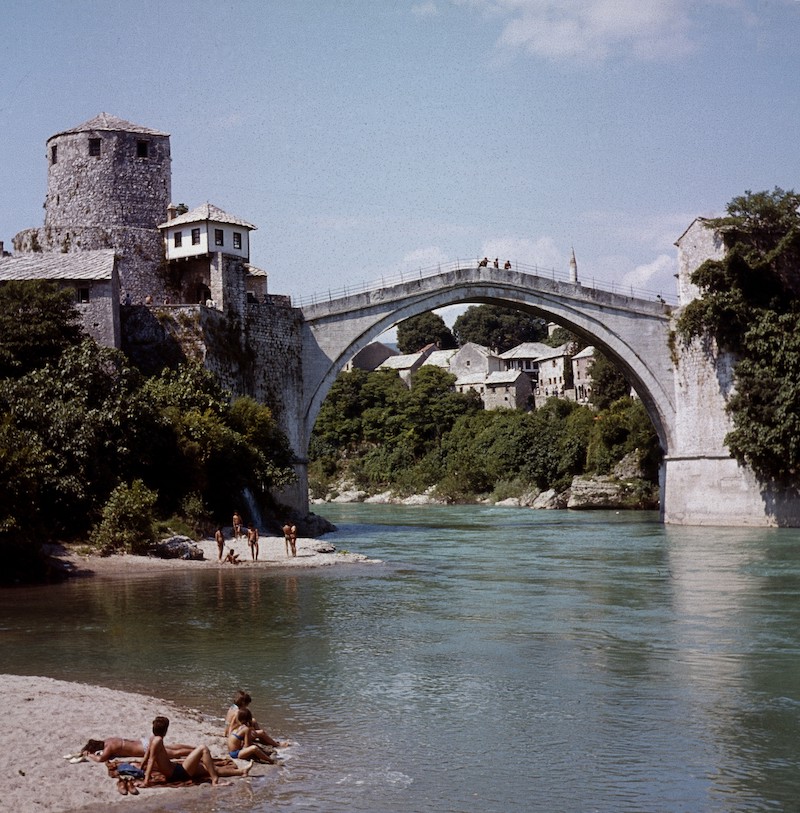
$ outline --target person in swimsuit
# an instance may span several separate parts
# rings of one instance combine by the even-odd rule
[[[258,542],[259,538],[258,529],[254,527],[250,527],[247,532],[248,544],[250,548],[252,558],[255,562],[258,558],[259,548]]]
[[[240,562],[238,554],[236,554],[233,548],[230,548],[228,553],[224,561],[226,563],[230,563],[236,565],[238,565]]]
[[[106,762],[115,757],[143,757],[146,751],[149,740],[145,737],[140,739],[108,738],[104,740],[98,740],[90,739],[83,748],[80,753],[95,762]],[[166,746],[167,753],[170,759],[183,758],[194,750],[193,746],[181,744]]]
[[[252,700],[251,696],[246,691],[239,689],[236,694],[233,703],[227,712],[226,716],[224,736],[228,738],[232,730],[238,726],[238,721],[237,717],[239,710],[248,708]],[[263,743],[274,748],[287,747],[290,743],[277,741],[273,738],[253,719],[251,738],[254,741]]]
[[[172,762],[168,756],[164,741],[169,725],[169,719],[158,715],[153,722],[153,735],[149,742],[142,764],[145,774],[142,786],[148,787],[154,769],[162,773],[168,783],[176,783],[196,779],[210,778],[213,785],[219,785],[221,777],[240,776],[248,776],[253,763],[241,769],[231,766],[216,766],[207,746],[197,746],[185,757],[183,764]]]
[[[215,540],[217,544],[218,550],[218,560],[222,561],[224,549],[224,535],[221,528],[218,528],[215,533]]]
[[[242,524],[241,516],[239,514],[237,510],[233,515],[232,520],[232,526],[234,537],[238,540],[241,534]]]
[[[252,713],[247,707],[238,710],[236,726],[230,730],[227,741],[230,756],[235,759],[249,759],[271,764],[275,763],[270,753],[254,742],[254,723]]]

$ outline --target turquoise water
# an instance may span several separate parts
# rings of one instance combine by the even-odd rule
[[[329,538],[339,547],[383,559],[382,565],[343,566],[299,573],[236,569],[78,581],[58,587],[0,591],[0,652],[4,671],[85,681],[164,696],[220,716],[237,686],[249,688],[258,718],[298,742],[276,776],[238,785],[220,795],[186,794],[138,810],[359,811],[390,813],[653,811],[778,811],[798,809],[800,786],[800,532],[785,530],[664,528],[653,514],[548,512],[480,507],[408,507],[345,505],[320,508],[341,529]]]

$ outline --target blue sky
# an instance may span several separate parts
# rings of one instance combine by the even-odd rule
[[[800,2],[793,0],[330,0],[154,1],[31,0],[4,8],[0,79],[2,182],[0,186],[0,238],[9,246],[16,231],[42,224],[46,179],[45,141],[51,135],[105,112],[171,133],[174,200],[193,207],[207,200],[259,226],[251,240],[252,261],[270,272],[270,292],[302,296],[454,260],[487,255],[566,270],[574,246],[581,277],[673,293],[677,258],[673,243],[695,216],[719,214],[730,199],[748,189],[800,188]]]

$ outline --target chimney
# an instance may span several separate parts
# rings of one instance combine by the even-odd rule
[[[177,217],[177,207],[174,203],[170,203],[167,208],[167,222],[171,221]]]

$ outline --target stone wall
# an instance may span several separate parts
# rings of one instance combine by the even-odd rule
[[[123,300],[128,294],[134,304],[142,303],[149,294],[155,302],[162,303],[168,292],[165,268],[163,241],[158,230],[144,228],[64,225],[59,227],[49,226],[24,230],[15,236],[13,242],[15,253],[22,254],[41,252],[57,252],[66,253],[113,248],[117,255],[117,265],[120,281],[120,294]]]
[[[55,227],[80,225],[126,226],[153,229],[166,218],[166,210],[171,198],[171,162],[169,136],[162,134],[105,130],[85,130],[55,135],[48,140],[48,190],[45,202],[45,226]],[[97,139],[100,143],[99,155],[89,155],[89,139]],[[142,140],[148,144],[147,157],[137,157],[137,146]],[[57,151],[53,162],[53,148]]]

